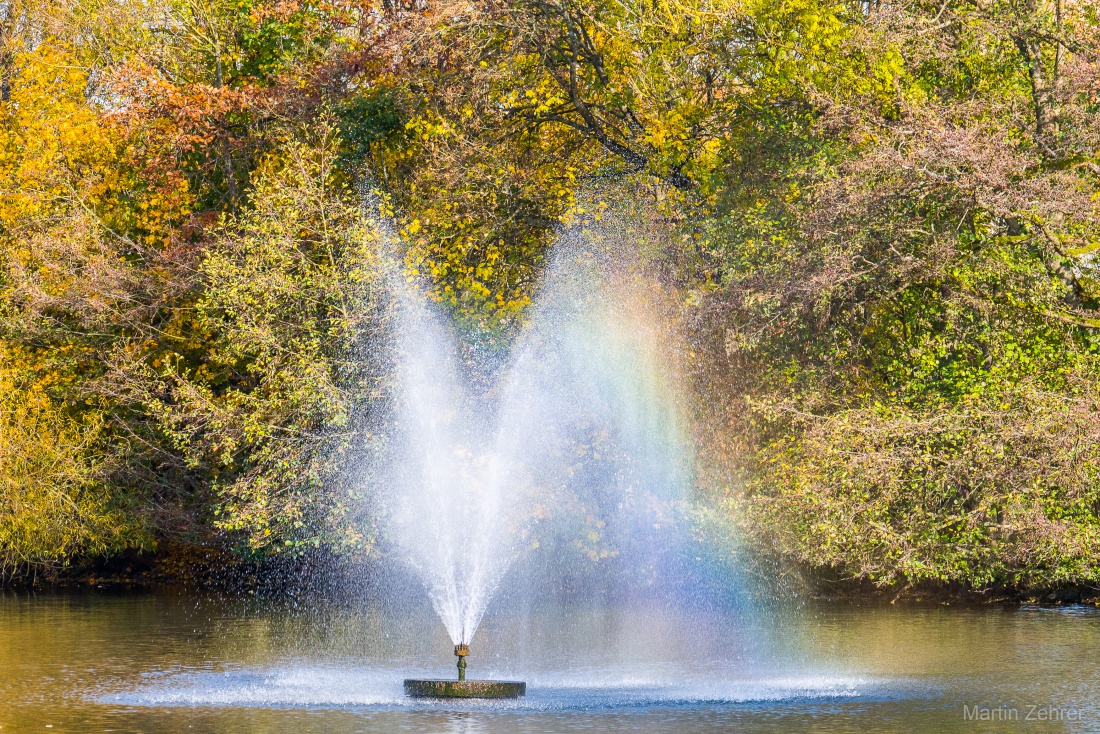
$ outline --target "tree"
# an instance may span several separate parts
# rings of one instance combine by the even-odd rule
[[[703,261],[721,263],[721,287],[703,291],[698,321],[729,362],[734,401],[729,421],[759,449],[751,463],[745,513],[761,512],[756,528],[804,563],[886,583],[932,580],[984,585],[1088,583],[1098,522],[1090,457],[1060,444],[1059,436],[1091,431],[1092,389],[1097,370],[1092,253],[1100,242],[1096,228],[1095,47],[1096,21],[1087,10],[1050,5],[897,3],[877,5],[851,34],[852,56],[890,60],[891,96],[815,85],[806,92],[816,109],[812,125],[783,127],[798,134],[773,147],[757,138],[757,170],[738,167],[698,252]],[[745,395],[756,410],[743,413]]]
[[[370,540],[361,521],[362,490],[357,486],[359,463],[376,450],[384,432],[378,421],[390,371],[385,346],[385,242],[377,220],[367,219],[358,196],[335,167],[336,153],[331,129],[322,128],[313,145],[288,141],[280,155],[269,158],[252,192],[250,209],[224,222],[202,259],[203,294],[196,306],[194,327],[211,345],[209,359],[193,368],[182,354],[168,356],[156,376],[148,375],[149,408],[191,462],[210,467],[216,495],[213,508],[215,525],[243,539],[252,552],[321,545],[363,549]]]

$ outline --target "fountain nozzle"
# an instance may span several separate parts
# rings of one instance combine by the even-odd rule
[[[465,681],[465,673],[467,665],[466,658],[469,654],[469,646],[465,643],[455,644],[454,653],[458,658],[457,666],[458,670],[458,681]]]
[[[516,681],[466,680],[467,657],[469,653],[468,643],[455,644],[454,652],[458,659],[458,681],[448,680],[433,680],[405,679],[404,686],[406,695],[425,698],[517,698],[526,694],[526,682]]]

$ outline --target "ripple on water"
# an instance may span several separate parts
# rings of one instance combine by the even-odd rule
[[[267,669],[239,669],[216,672],[209,670],[147,674],[141,685],[94,696],[101,703],[135,706],[214,706],[288,708],[432,708],[525,711],[566,711],[632,708],[736,705],[750,703],[881,697],[885,682],[862,678],[822,675],[767,677],[752,679],[714,679],[661,681],[641,676],[608,675],[579,678],[576,674],[544,674],[527,676],[528,696],[515,701],[456,701],[438,702],[410,699],[403,694],[402,680],[410,673],[362,668],[294,667]]]
[[[1076,604],[1071,605],[1053,606],[1031,605],[1021,605],[1018,611],[1025,612],[1034,612],[1058,614],[1076,616],[1091,616],[1100,617],[1100,607]]]

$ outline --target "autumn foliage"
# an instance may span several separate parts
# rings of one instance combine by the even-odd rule
[[[15,0],[0,7],[0,562],[7,575],[164,541],[220,542],[252,557],[317,548],[348,554],[370,552],[373,525],[354,473],[385,445],[391,366],[386,344],[388,278],[418,278],[454,319],[471,355],[499,354],[521,326],[558,227],[625,195],[644,202],[647,270],[675,297],[677,327],[690,341],[699,502],[730,519],[751,553],[818,575],[896,586],[925,583],[1029,589],[1100,582],[1100,498],[1097,409],[1100,351],[1100,18],[1094,3],[1077,0],[882,0],[555,1],[155,0],[149,3]]]

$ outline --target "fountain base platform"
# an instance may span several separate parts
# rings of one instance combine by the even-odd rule
[[[514,698],[525,696],[527,683],[515,681],[466,680],[446,680],[405,679],[404,684],[405,695],[412,697],[441,698],[482,698],[491,699]]]

